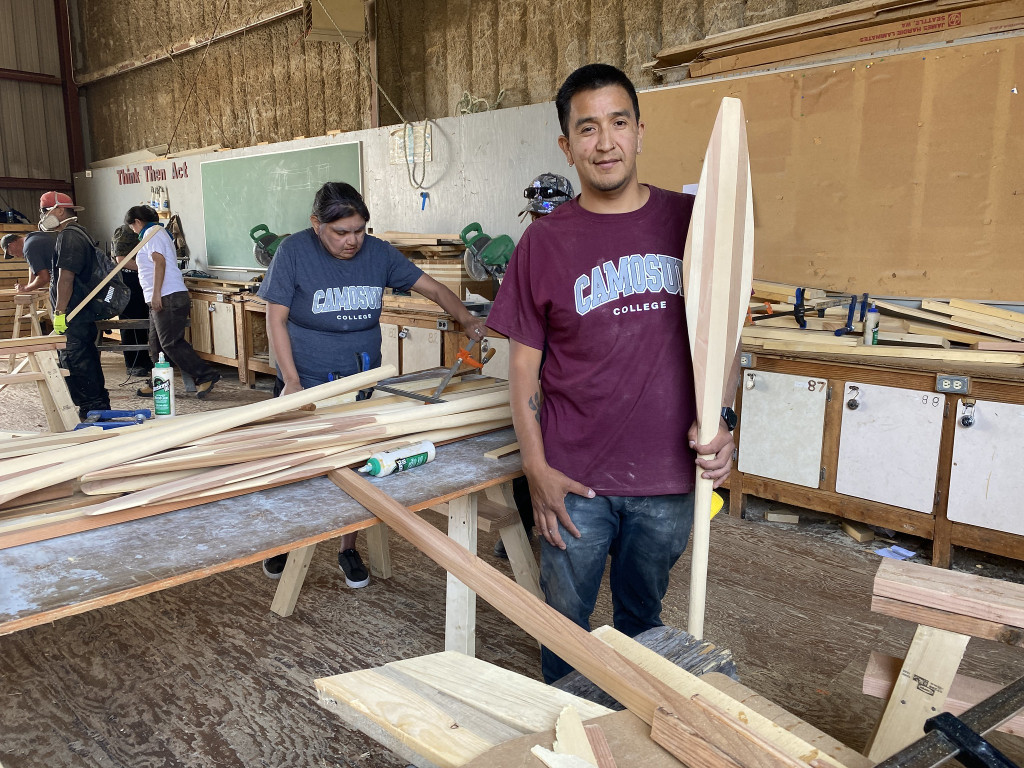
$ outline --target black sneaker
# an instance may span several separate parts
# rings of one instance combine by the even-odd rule
[[[494,545],[493,552],[494,556],[503,559],[508,559],[507,552],[503,541],[499,535],[499,537]]]
[[[200,399],[205,399],[212,389],[215,384],[223,377],[218,373],[214,373],[214,377],[207,381],[201,383],[197,383],[196,388],[196,397]]]
[[[347,586],[354,589],[364,587],[368,585],[370,580],[368,571],[364,565],[358,552],[354,549],[348,549],[338,553],[338,558],[339,566],[345,576]]]
[[[271,579],[275,580],[279,580],[286,564],[288,555],[287,553],[263,560],[262,565],[264,574]]]

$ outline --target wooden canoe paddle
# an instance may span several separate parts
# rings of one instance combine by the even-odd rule
[[[706,153],[684,252],[683,277],[687,324],[693,364],[698,426],[698,444],[707,444],[718,435],[724,391],[738,350],[752,284],[753,258],[753,210],[745,120],[740,100],[723,97]],[[688,633],[699,639],[703,637],[713,480],[701,478],[702,470],[697,466],[696,475]]]

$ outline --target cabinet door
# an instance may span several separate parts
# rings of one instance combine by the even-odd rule
[[[825,380],[746,369],[742,379],[743,392],[738,467],[741,472],[813,488],[819,487],[827,385]]]
[[[191,345],[197,352],[212,353],[213,349],[212,344],[210,301],[192,299],[191,303],[192,307],[190,317],[191,322],[190,333]]]
[[[213,353],[220,356],[231,358],[237,358],[234,309],[229,302],[211,302],[209,306]]]
[[[1024,406],[988,401],[978,401],[972,410],[973,424],[968,427],[963,426],[962,418],[969,410],[962,401],[958,401],[947,513],[949,520],[1024,536],[1024,475],[1020,473],[1021,459],[1024,454]]]
[[[843,388],[844,398],[836,486],[838,493],[887,504],[923,513],[933,513],[939,449],[945,398],[933,392],[849,382]]]
[[[441,363],[441,330],[406,326],[407,333],[402,342],[402,374],[411,373],[422,370],[439,367]]]
[[[382,365],[393,365],[398,372],[399,368],[399,349],[398,326],[393,324],[381,324],[382,340],[381,355],[382,361]]]
[[[484,338],[481,349],[484,354],[490,349],[495,349],[495,354],[484,366],[482,371],[484,375],[504,380],[508,380],[509,358],[509,342],[507,338]]]

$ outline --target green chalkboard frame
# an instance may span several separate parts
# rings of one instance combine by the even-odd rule
[[[345,181],[362,193],[361,142],[346,142],[284,151],[205,161],[200,164],[207,257],[209,268],[239,268],[259,271],[264,268],[254,259],[250,229],[259,224],[266,224],[270,231],[280,235],[300,231],[308,227],[311,208],[316,191],[327,181]]]

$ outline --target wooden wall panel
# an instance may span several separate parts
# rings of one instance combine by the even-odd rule
[[[551,0],[542,4],[522,0],[376,0],[379,82],[407,120],[453,116],[465,91],[491,104],[504,89],[503,108],[552,100],[561,81],[578,65],[597,60],[622,66],[640,88],[656,84],[645,65],[663,46],[692,41],[708,34],[831,5],[830,0],[637,0],[627,3],[600,3],[593,0]],[[172,151],[218,144],[235,147],[369,127],[371,80],[346,44],[304,41],[300,15],[291,15],[213,44],[179,126]],[[220,0],[169,0],[155,5],[147,0],[79,0],[83,61],[76,61],[76,71],[88,73],[182,48],[208,38],[214,28],[224,32],[297,7],[299,0],[271,0],[257,4]],[[87,85],[94,160],[168,142],[203,55],[201,49]],[[399,115],[380,97],[381,125],[400,123]],[[368,43],[355,45],[360,57],[366,62]],[[6,6],[17,0],[0,0],[0,23]]]
[[[62,97],[60,86],[6,80],[0,82],[0,109],[4,118],[0,122],[0,176],[70,179]],[[0,27],[4,32],[4,43],[0,45],[0,67],[50,75],[59,75],[59,59],[53,3],[28,0],[0,0]],[[16,194],[11,190],[0,190],[9,205],[30,216],[34,215],[38,194]],[[25,204],[32,198],[36,200],[26,209]]]

